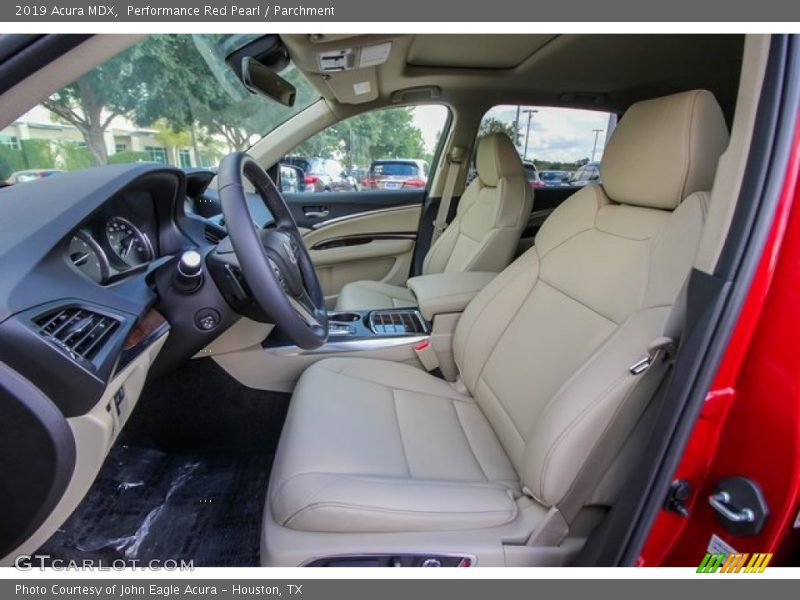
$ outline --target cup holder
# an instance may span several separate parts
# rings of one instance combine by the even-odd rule
[[[335,312],[333,313],[329,313],[328,317],[330,321],[346,323],[359,321],[362,317],[359,313],[351,312]]]

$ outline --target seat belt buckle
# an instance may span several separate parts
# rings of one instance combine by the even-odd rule
[[[676,350],[675,339],[664,336],[660,336],[648,344],[646,356],[629,367],[629,372],[634,375],[639,375],[647,371],[661,353],[666,359],[674,354]]]
[[[430,341],[431,340],[424,340],[413,347],[414,352],[424,369],[429,373],[437,377],[443,378],[443,376],[437,356]]]

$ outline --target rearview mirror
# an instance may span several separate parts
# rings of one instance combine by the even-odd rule
[[[243,57],[242,62],[242,79],[245,86],[249,91],[263,95],[289,107],[293,106],[296,98],[296,88],[285,79],[252,57]]]

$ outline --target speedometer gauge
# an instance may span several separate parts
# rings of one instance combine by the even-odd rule
[[[116,258],[131,267],[137,266],[151,261],[154,257],[153,248],[147,236],[127,219],[120,217],[112,217],[106,224],[106,235],[108,243]]]
[[[89,278],[98,283],[104,283],[109,275],[109,265],[107,257],[100,246],[89,234],[84,231],[78,231],[75,236],[71,239],[68,252],[68,256],[71,263],[80,271]]]

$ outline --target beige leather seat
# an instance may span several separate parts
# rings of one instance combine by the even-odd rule
[[[261,561],[267,565],[299,565],[319,556],[385,553],[452,553],[475,556],[479,565],[560,564],[578,545],[591,516],[614,502],[631,456],[630,436],[648,403],[631,391],[640,379],[628,369],[644,356],[649,342],[660,336],[677,293],[690,270],[703,227],[707,201],[718,159],[729,141],[720,107],[708,91],[692,91],[636,104],[627,111],[607,147],[602,164],[602,185],[587,185],[555,210],[540,230],[534,247],[512,264],[475,297],[459,321],[453,345],[461,380],[453,385],[406,364],[347,358],[322,360],[307,370],[296,387],[272,474],[264,520]]]
[[[456,216],[425,256],[422,274],[430,274],[458,271],[484,271],[499,272],[509,264],[531,212],[533,197],[532,190],[525,177],[524,169],[518,154],[511,141],[505,134],[497,133],[483,137],[478,146],[476,164],[478,176],[466,189],[459,203]],[[417,303],[412,293],[404,286],[397,286],[375,281],[358,281],[346,285],[338,296],[336,310],[358,310],[415,306]]]

